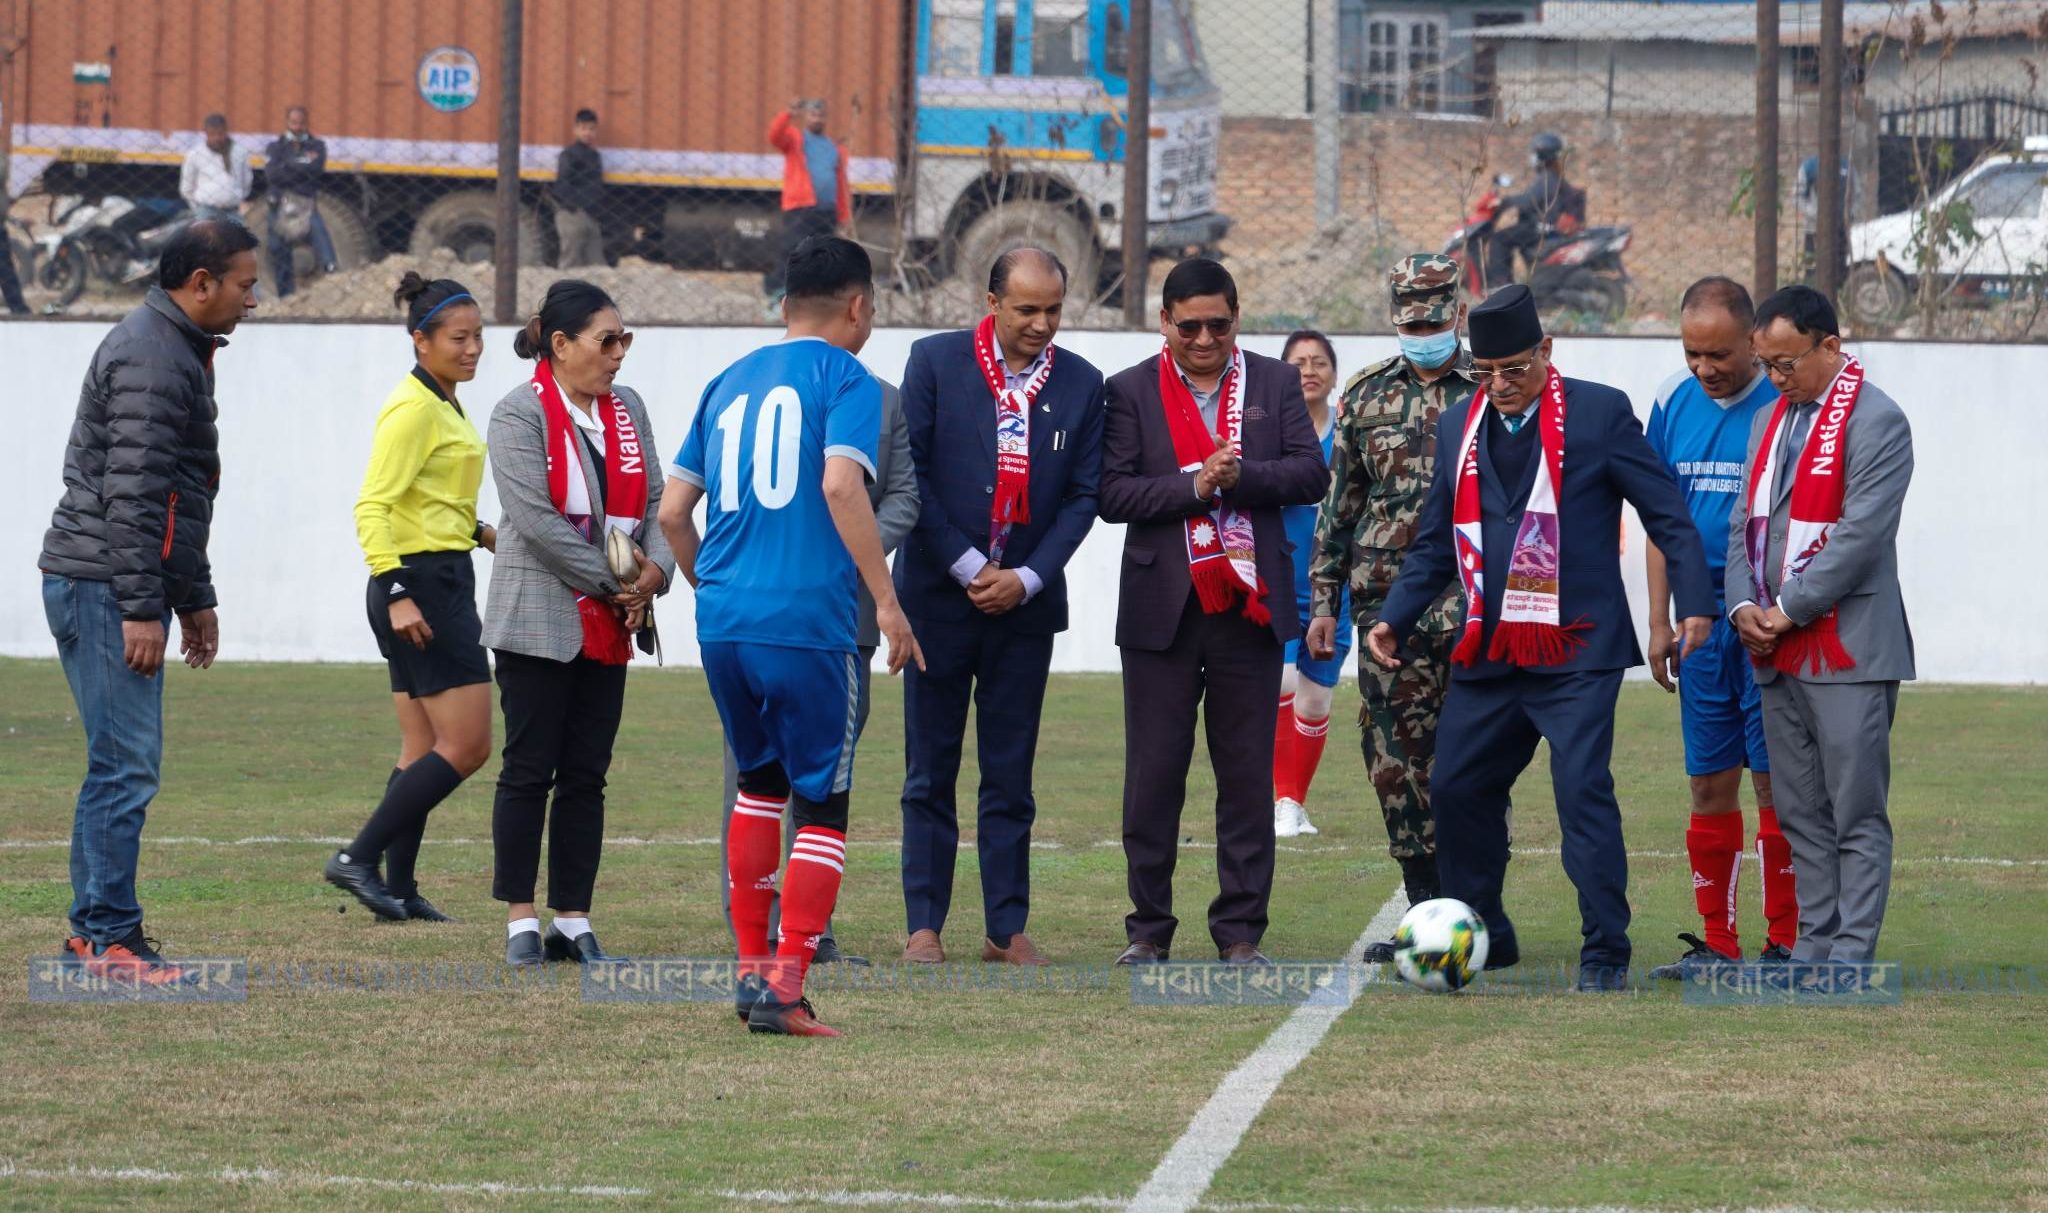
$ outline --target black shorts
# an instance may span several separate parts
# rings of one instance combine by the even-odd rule
[[[434,635],[424,650],[392,632],[387,594],[373,577],[368,583],[366,610],[370,626],[389,668],[391,691],[422,699],[452,688],[491,682],[487,655],[480,642],[481,623],[476,606],[475,572],[470,552],[443,551],[410,554],[401,558],[408,573],[400,578]]]

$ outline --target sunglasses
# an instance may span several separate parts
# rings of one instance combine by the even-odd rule
[[[1523,363],[1514,365],[1498,367],[1490,369],[1474,367],[1474,373],[1484,380],[1503,380],[1510,381],[1518,379],[1531,370],[1533,363]]]
[[[1206,329],[1211,336],[1219,338],[1228,334],[1235,326],[1237,322],[1235,316],[1221,318],[1193,319],[1174,322],[1174,326],[1184,339],[1193,340]]]
[[[617,355],[622,356],[630,349],[635,335],[629,331],[619,333],[605,335],[601,337],[589,334],[578,334],[577,339],[598,341],[603,354],[607,356]]]

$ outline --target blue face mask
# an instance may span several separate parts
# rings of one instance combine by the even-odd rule
[[[1460,346],[1456,329],[1451,328],[1439,333],[1423,336],[1398,335],[1398,342],[1403,356],[1422,369],[1434,369],[1447,363],[1455,357]]]

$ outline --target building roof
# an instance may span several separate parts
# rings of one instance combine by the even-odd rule
[[[1546,0],[1538,22],[1472,30],[1474,39],[1492,41],[1619,42],[1678,42],[1736,45],[1755,44],[1756,4],[1738,1],[1725,3],[1639,2],[1632,0]],[[1931,39],[1950,31],[1963,38],[2034,37],[2048,40],[2048,7],[2039,0],[1980,0],[1974,14],[1960,2],[1943,7],[1935,0],[1849,0],[1844,6],[1845,42],[1854,43],[1874,34],[1904,39],[1915,17],[1923,21]],[[1821,4],[1816,0],[1782,0],[1780,7],[1780,41],[1785,46],[1812,45],[1818,42]],[[1945,21],[1935,21],[1936,10],[1946,13]]]

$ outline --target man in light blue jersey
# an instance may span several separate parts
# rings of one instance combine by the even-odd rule
[[[660,520],[682,574],[696,591],[698,636],[707,680],[740,772],[739,793],[729,825],[728,867],[732,917],[743,967],[738,1013],[755,1033],[836,1037],[803,997],[803,979],[835,905],[843,871],[858,702],[856,577],[872,595],[892,674],[923,659],[891,583],[866,482],[874,476],[881,407],[880,386],[855,357],[871,333],[874,313],[871,262],[860,246],[836,236],[807,239],[788,258],[784,340],[741,358],[710,383],[670,475]],[[780,939],[771,963],[766,929],[781,855],[781,817],[787,806],[798,828],[782,886]],[[707,502],[707,525],[701,540],[692,513],[700,500]]]
[[[1756,846],[1769,939],[1762,960],[1788,960],[1799,926],[1790,845],[1777,824],[1764,739],[1761,701],[1748,654],[1721,603],[1709,642],[1680,661],[1669,617],[1669,594],[1662,552],[1646,546],[1650,609],[1650,667],[1659,684],[1679,693],[1685,757],[1691,790],[1691,819],[1685,838],[1695,898],[1705,937],[1680,933],[1689,950],[1676,962],[1652,969],[1653,976],[1678,980],[1688,967],[1741,960],[1737,925],[1739,875],[1745,846],[1740,800],[1741,771],[1749,768],[1759,811]],[[1731,509],[1747,486],[1742,472],[1755,416],[1779,400],[1752,347],[1753,303],[1744,286],[1718,275],[1694,282],[1681,299],[1681,336],[1689,371],[1672,376],[1660,389],[1646,431],[1649,442],[1678,482],[1701,536],[1716,593],[1723,585]]]

